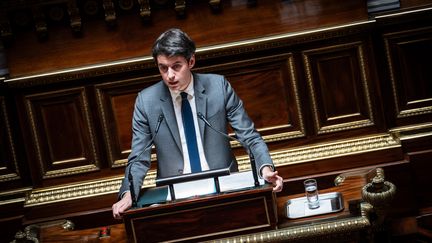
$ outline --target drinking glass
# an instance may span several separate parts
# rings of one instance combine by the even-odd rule
[[[319,201],[319,197],[317,187],[317,183],[315,179],[308,179],[304,181],[305,192],[308,204],[309,209],[315,209],[319,207],[320,206]]]

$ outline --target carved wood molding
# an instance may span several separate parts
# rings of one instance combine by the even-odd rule
[[[13,180],[17,180],[21,178],[18,165],[18,161],[16,151],[16,145],[12,136],[11,126],[10,126],[7,109],[6,108],[6,102],[4,98],[0,96],[0,124],[2,124],[2,129],[6,136],[7,141],[0,141],[6,143],[2,146],[8,147],[7,151],[8,151],[10,155],[10,161],[0,161],[1,166],[0,171],[0,182],[10,181]]]
[[[361,203],[361,208],[362,214],[361,216],[339,219],[330,220],[326,222],[320,222],[278,229],[274,230],[255,233],[236,236],[205,242],[269,242],[306,241],[310,240],[314,242],[319,241],[320,237],[325,237],[325,240],[330,240],[345,239],[351,233],[368,229],[372,224],[366,212],[372,210],[370,204]]]
[[[299,32],[277,35],[242,41],[197,48],[196,54],[198,60],[204,60],[253,52],[285,47],[296,44],[309,42],[350,35],[357,33],[363,32],[373,27],[375,21],[366,21],[311,30]],[[66,69],[53,72],[44,73],[20,77],[14,77],[8,78],[4,81],[7,86],[15,88],[22,88],[55,83],[109,75],[138,70],[142,71],[148,69],[155,68],[154,62],[152,56],[143,56],[143,57],[111,62],[95,65]]]
[[[39,165],[38,172],[42,178],[49,178],[75,174],[99,170],[100,163],[96,149],[96,145],[95,134],[90,113],[90,106],[87,99],[85,89],[81,87],[66,90],[62,90],[29,95],[25,97],[26,109],[29,118],[36,157]],[[80,134],[73,138],[69,137],[69,139],[83,145],[76,148],[68,147],[66,149],[70,150],[69,157],[56,157],[56,143],[49,139],[54,135],[48,133],[49,121],[54,122],[46,117],[55,112],[49,111],[49,107],[53,107],[66,109],[69,105],[69,111],[77,112],[77,116],[82,118],[81,125],[78,120],[69,119],[64,115],[58,115],[70,121],[70,125],[76,126],[78,131],[85,131],[90,136],[80,136]],[[54,101],[58,96],[68,97],[61,103]],[[70,164],[66,168],[64,164]]]
[[[397,137],[389,134],[378,135],[347,140],[339,141],[332,143],[315,145],[275,152],[270,153],[276,167],[286,166],[296,164],[305,163],[316,160],[342,156],[348,156],[353,154],[366,153],[372,151],[383,150],[401,146]],[[54,203],[109,194],[118,193],[123,176],[83,183],[78,183],[65,186],[35,189],[28,193],[25,203],[25,207],[31,207],[41,205]],[[150,170],[144,180],[142,188],[155,187],[156,170]],[[239,171],[245,171],[250,170],[249,156],[237,156]]]

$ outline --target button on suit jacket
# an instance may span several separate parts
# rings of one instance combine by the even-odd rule
[[[164,118],[160,126],[159,131],[154,140],[157,157],[157,177],[162,178],[178,175],[183,173],[184,164],[181,143],[172,100],[168,87],[161,81],[141,91],[136,98],[132,124],[132,150],[129,156],[126,173],[131,166],[135,196],[139,194],[144,178],[150,167],[151,150],[141,153],[151,141],[160,115],[163,114]],[[227,124],[231,125],[242,145],[250,149],[255,157],[257,170],[264,164],[273,165],[266,145],[256,130],[253,123],[247,114],[241,101],[224,76],[213,74],[194,74],[194,87],[196,107],[196,111],[202,113],[213,127],[222,132],[227,133]],[[210,169],[227,168],[232,162],[232,171],[237,171],[237,163],[233,154],[228,140],[205,125],[203,121],[198,119],[200,135],[202,139],[204,152]],[[119,192],[119,196],[129,189],[128,175],[126,174]]]

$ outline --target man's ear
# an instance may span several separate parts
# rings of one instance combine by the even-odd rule
[[[193,54],[190,59],[189,62],[189,68],[192,69],[194,67],[195,63],[195,55]]]

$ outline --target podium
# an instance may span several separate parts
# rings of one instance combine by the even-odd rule
[[[126,231],[130,242],[197,242],[242,234],[274,229],[276,228],[277,220],[277,206],[272,186],[267,184],[264,184],[259,186],[222,192],[206,195],[197,196],[169,201],[145,207],[132,209],[126,212],[123,216]]]

